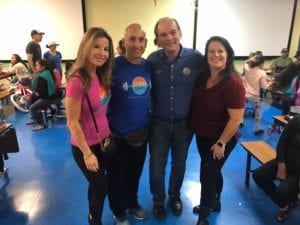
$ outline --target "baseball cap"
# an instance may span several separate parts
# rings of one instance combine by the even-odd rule
[[[48,48],[51,46],[55,46],[53,45],[57,46],[60,45],[54,41],[51,42],[46,45],[47,49]]]
[[[42,35],[46,34],[43,32],[35,29],[31,31],[31,36],[38,34]]]

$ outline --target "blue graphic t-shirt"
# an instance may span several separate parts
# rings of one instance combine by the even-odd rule
[[[150,63],[143,58],[141,63],[137,65],[130,63],[124,56],[120,56],[115,59],[114,67],[112,72],[113,78],[113,82],[111,96],[108,109],[108,118],[112,131],[121,135],[129,132],[136,131],[148,125],[149,121],[150,96],[151,82]]]

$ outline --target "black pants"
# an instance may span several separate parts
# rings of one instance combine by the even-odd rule
[[[253,177],[258,186],[262,188],[269,196],[275,204],[279,206],[280,208],[284,208],[289,203],[293,202],[297,200],[297,195],[299,191],[299,175],[296,174],[289,171],[287,173],[287,177],[285,180],[281,181],[279,185],[274,182],[277,178],[276,177],[278,166],[278,162],[274,159],[261,166],[253,172]]]
[[[110,207],[113,213],[117,218],[124,217],[126,212],[126,208],[135,208],[139,207],[137,193],[138,193],[139,181],[142,172],[147,150],[147,141],[140,147],[136,148],[132,147],[123,139],[119,139],[117,142],[118,151],[117,152],[110,161],[108,171],[109,190],[108,194],[109,202]]]
[[[199,137],[196,137],[196,141],[198,149],[201,159],[200,174],[201,190],[200,211],[201,217],[208,217],[214,200],[217,193],[219,194],[222,192],[223,184],[223,178],[221,170],[223,166],[229,155],[235,146],[237,142],[233,137],[226,145],[224,156],[221,160],[213,159],[213,153],[210,149],[217,140]]]
[[[86,167],[84,161],[82,152],[80,151],[78,147],[72,145],[72,151],[74,159],[78,166],[89,183],[88,188],[88,194],[89,212],[93,219],[93,225],[102,225],[101,220],[103,209],[104,201],[108,191],[108,187],[106,175],[107,163],[105,156],[103,156],[100,150],[100,144],[94,145],[90,147],[93,152],[97,158],[100,165],[100,169],[96,172],[89,171]]]

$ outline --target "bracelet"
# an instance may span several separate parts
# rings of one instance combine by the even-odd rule
[[[86,156],[83,156],[83,159],[86,159],[92,156],[93,154],[93,152],[90,152],[90,154]]]

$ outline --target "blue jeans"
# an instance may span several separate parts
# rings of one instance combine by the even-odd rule
[[[188,149],[193,135],[192,130],[189,124],[186,120],[182,120],[166,121],[158,119],[153,119],[150,128],[149,146],[150,156],[150,189],[153,196],[153,202],[157,205],[163,205],[165,198],[165,171],[167,160],[168,160],[169,150],[171,150],[171,168],[168,193],[170,198],[179,197],[180,195],[180,190],[182,185],[186,167],[186,161]]]
[[[42,113],[40,111],[41,109],[45,109],[52,104],[52,100],[44,98],[39,98],[30,105],[29,110],[31,114],[31,118],[36,120],[37,124],[44,124]]]

